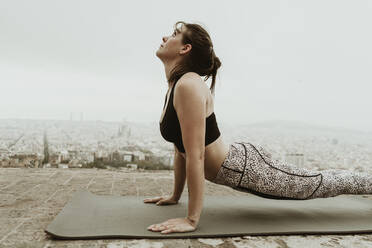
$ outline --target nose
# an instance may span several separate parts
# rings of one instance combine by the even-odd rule
[[[162,37],[163,42],[166,42],[167,37],[165,36]]]

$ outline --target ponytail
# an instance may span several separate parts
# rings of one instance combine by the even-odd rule
[[[212,81],[210,89],[212,93],[213,96],[215,96],[215,84],[216,80],[217,72],[221,65],[221,61],[220,60],[215,54],[213,50],[213,48],[211,45],[211,57],[212,65],[210,69],[210,71],[207,76],[205,80],[207,80],[211,75],[212,77]]]

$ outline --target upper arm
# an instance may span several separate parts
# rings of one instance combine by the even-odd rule
[[[205,144],[205,130],[206,100],[205,94],[203,92],[203,87],[202,83],[204,83],[200,77],[195,75],[189,74],[189,75],[182,77],[178,83],[177,91],[175,91],[176,97],[175,106],[178,106],[176,111],[180,124],[183,143],[187,157],[196,157],[204,160]]]

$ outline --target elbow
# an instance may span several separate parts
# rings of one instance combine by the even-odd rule
[[[186,159],[190,161],[204,161],[205,157],[205,151],[204,149],[202,150],[195,150],[190,152],[186,152]]]

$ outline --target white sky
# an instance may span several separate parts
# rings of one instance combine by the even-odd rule
[[[167,88],[163,64],[155,55],[164,35],[170,35],[175,21],[195,22],[204,26],[210,33],[216,53],[222,63],[217,79],[215,105],[216,121],[240,124],[268,120],[294,120],[366,130],[372,130],[372,76],[371,72],[372,64],[372,1],[356,1],[326,0],[298,1],[267,0],[243,1],[121,1],[66,0],[62,1],[40,0],[27,1],[7,0],[0,3],[0,118],[70,119],[70,112],[83,112],[85,120],[130,121],[159,121]]]

